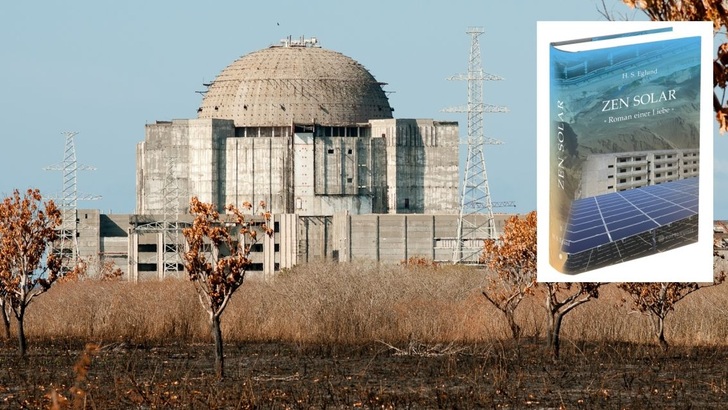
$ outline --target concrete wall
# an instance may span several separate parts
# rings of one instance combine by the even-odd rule
[[[293,200],[295,213],[308,216],[331,215],[344,210],[359,214],[372,212],[372,197],[368,188],[370,174],[365,168],[370,161],[369,138],[347,137],[317,137],[310,133],[295,133],[294,138],[293,161],[294,165],[293,190],[295,196]]]
[[[255,134],[246,129],[235,129],[231,120],[209,119],[189,119],[157,122],[146,126],[145,140],[137,145],[137,214],[163,214],[165,206],[165,185],[169,177],[179,188],[178,210],[187,211],[189,196],[198,196],[202,201],[217,203],[221,211],[226,204],[257,203],[264,201],[273,213],[296,213],[308,215],[329,215],[345,210],[354,213],[452,213],[457,208],[458,190],[458,128],[456,123],[408,119],[373,120],[369,123],[348,127],[327,127],[294,137],[276,127],[256,128]]]
[[[248,201],[257,206],[261,201],[265,202],[268,210],[274,213],[284,213],[289,211],[292,187],[290,182],[292,171],[292,162],[289,154],[291,141],[291,137],[262,137],[258,138],[231,138],[227,140],[224,162],[225,174],[223,188],[225,193],[224,198],[224,203],[240,206],[244,201]]]
[[[250,257],[253,263],[249,270],[249,275],[267,277],[278,271],[290,268],[297,264],[328,260],[344,262],[381,263],[398,263],[410,257],[423,257],[441,262],[453,261],[458,216],[451,214],[408,215],[404,214],[378,214],[356,215],[343,211],[331,216],[311,216],[292,214],[273,214],[272,225],[275,235],[271,238],[261,234],[261,239],[251,252]],[[87,232],[84,252],[98,249],[95,254],[99,263],[111,260],[127,274],[126,278],[131,281],[156,280],[171,276],[181,278],[186,277],[183,271],[165,271],[164,243],[169,240],[154,222],[159,216],[119,215],[106,215],[90,211],[82,213],[81,231]],[[472,248],[473,256],[467,261],[475,262],[483,246],[482,238],[465,239],[465,248]],[[505,221],[511,215],[495,214],[497,232],[502,232]],[[469,216],[471,225],[485,222],[485,215]],[[180,222],[191,223],[190,215],[180,215]],[[178,238],[178,249],[184,248],[181,234]],[[251,221],[260,219],[251,215]]]
[[[224,184],[225,172],[224,165],[226,140],[234,136],[234,129],[230,120],[207,119],[188,120],[189,134],[189,150],[187,172],[189,183],[188,195],[181,195],[187,199],[195,194],[201,201],[218,204],[220,210],[226,205]]]
[[[297,217],[295,221],[297,228],[297,238],[295,251],[297,256],[298,263],[306,263],[325,260],[332,259],[333,241],[334,230],[332,229],[333,223],[333,216],[308,216],[302,215]]]
[[[186,212],[189,206],[189,198],[194,195],[206,202],[222,203],[224,198],[224,156],[226,140],[234,135],[235,131],[232,120],[206,119],[182,119],[184,120],[160,121],[154,124],[147,124],[145,128],[145,140],[137,145],[137,214],[163,214],[165,203],[165,183],[170,173],[180,192],[178,206],[179,212]]]
[[[373,261],[385,263],[398,263],[410,257],[423,257],[442,262],[453,261],[458,216],[447,214],[413,215],[393,215],[389,214],[355,215],[340,213],[333,216],[334,234],[331,239],[333,248],[330,253],[338,255],[338,261]],[[474,238],[465,241],[465,247],[477,251],[482,248],[484,238]],[[510,215],[498,214],[495,216],[497,232],[502,232],[505,222]],[[471,216],[469,220],[473,223],[482,223],[485,216]],[[306,255],[299,255],[299,260],[304,260]]]
[[[189,183],[189,131],[188,120],[176,120],[172,121],[160,121],[154,124],[147,124],[145,128],[145,140],[137,145],[137,197],[136,214],[162,214],[164,206],[164,185],[168,170],[168,158],[174,158],[172,170],[181,192],[190,192]],[[185,195],[178,204],[180,211],[184,212],[188,207],[189,198]]]
[[[98,257],[100,249],[99,236],[100,238],[100,214],[99,210],[91,209],[78,209],[77,214],[78,225],[77,223],[78,236],[77,240],[78,246],[78,256],[85,260]]]
[[[387,212],[412,214],[423,213],[453,213],[457,211],[458,202],[458,128],[455,122],[437,122],[430,119],[388,119],[388,120],[371,120],[373,138],[382,138],[386,147]]]

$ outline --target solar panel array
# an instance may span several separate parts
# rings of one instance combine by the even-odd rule
[[[562,249],[566,254],[575,254],[655,229],[698,214],[698,177],[685,179],[618,192],[580,199],[572,203],[569,221],[564,238]]]

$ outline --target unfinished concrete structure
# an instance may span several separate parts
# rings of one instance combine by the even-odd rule
[[[267,275],[295,264],[317,260],[398,262],[413,255],[447,262],[452,257],[457,235],[458,203],[458,123],[428,119],[395,119],[382,84],[357,62],[337,52],[321,48],[315,39],[287,39],[280,44],[245,55],[226,67],[209,85],[195,118],[160,121],[146,125],[144,140],[137,145],[137,190],[135,215],[110,216],[96,215],[78,222],[98,231],[98,254],[114,258],[132,280],[181,275],[180,244],[169,240],[170,227],[189,223],[188,202],[193,195],[222,209],[225,205],[264,202],[273,215],[274,236],[253,247],[251,271]],[[498,215],[495,220],[501,230],[507,216]],[[107,231],[115,235],[106,239]],[[120,250],[126,244],[126,255]]]
[[[340,212],[333,215],[319,216],[306,216],[294,214],[275,214],[272,219],[275,234],[271,237],[261,235],[262,240],[251,249],[252,265],[248,268],[251,274],[267,277],[282,269],[290,268],[297,264],[319,261],[398,263],[412,256],[423,257],[440,262],[450,262],[456,241],[458,214],[373,214],[357,215],[346,212]],[[158,220],[154,217],[129,214],[106,215],[92,209],[80,209],[79,214],[79,255],[90,264],[89,273],[95,274],[101,271],[104,262],[111,262],[125,273],[125,278],[134,281],[184,276],[181,265],[175,272],[163,270],[165,238],[164,231],[138,228]],[[502,232],[506,219],[511,215],[495,214],[496,227]],[[191,215],[179,216],[182,223],[191,222]],[[485,219],[486,215],[472,215],[466,217]],[[466,243],[465,246],[483,246],[478,243]],[[472,223],[483,223],[473,218]]]
[[[458,197],[458,123],[418,119],[395,119],[382,85],[363,66],[342,54],[318,47],[315,39],[294,41],[289,38],[282,43],[241,57],[223,70],[209,86],[198,112],[198,118],[156,122],[146,126],[146,139],[137,146],[137,214],[162,214],[165,204],[161,189],[168,172],[166,159],[172,158],[175,165],[172,171],[180,187],[179,209],[186,210],[189,196],[197,195],[201,200],[219,205],[265,202],[272,213],[294,213],[302,215],[331,215],[342,210],[356,214],[379,213],[456,213]]]

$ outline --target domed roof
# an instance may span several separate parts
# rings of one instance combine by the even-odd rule
[[[198,110],[198,118],[214,118],[233,119],[236,127],[253,126],[285,126],[294,123],[316,123],[326,125],[344,125],[376,119],[392,118],[392,110],[380,83],[358,62],[340,53],[314,46],[316,41],[307,40],[290,42],[290,38],[281,46],[274,46],[248,54],[238,59],[223,70],[209,87]]]

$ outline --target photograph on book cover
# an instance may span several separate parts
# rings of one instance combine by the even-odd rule
[[[712,24],[707,22],[537,22],[537,104],[538,214],[538,281],[655,282],[684,281],[713,281],[712,236],[713,213],[712,180],[712,144],[714,121],[712,114]]]

